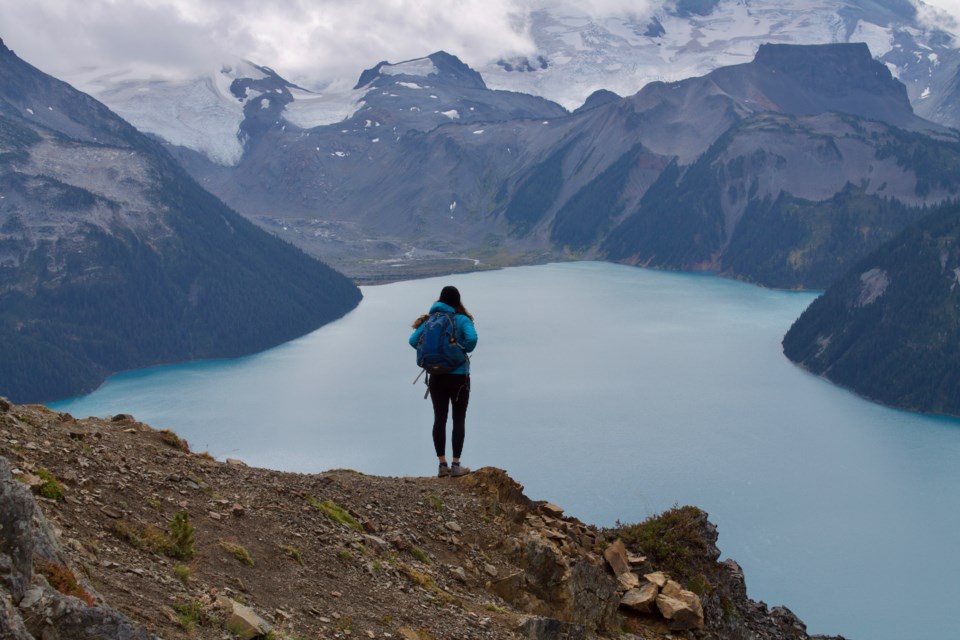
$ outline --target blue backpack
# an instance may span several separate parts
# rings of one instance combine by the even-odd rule
[[[457,326],[454,314],[446,312],[435,312],[424,322],[424,330],[420,337],[417,348],[417,365],[423,369],[427,374],[443,374],[455,370],[467,361],[467,355],[464,349],[457,341]]]

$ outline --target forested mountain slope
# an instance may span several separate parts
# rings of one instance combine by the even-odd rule
[[[960,204],[952,203],[922,219],[863,260],[817,300],[813,302],[785,336],[783,344],[785,354],[800,365],[873,400],[914,411],[960,415]]]
[[[25,63],[0,43],[0,393],[21,402],[53,400],[93,389],[111,372],[182,360],[234,356],[258,351],[300,335],[343,315],[360,301],[359,290],[343,276],[239,216],[190,178],[159,144],[141,134],[95,100]]]

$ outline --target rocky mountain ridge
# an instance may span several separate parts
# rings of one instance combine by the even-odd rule
[[[241,638],[403,638],[407,640],[490,638],[610,638],[664,640],[671,638],[809,639],[801,622],[784,607],[771,608],[747,598],[743,575],[733,560],[717,562],[716,528],[694,507],[677,508],[639,524],[603,531],[565,515],[560,507],[526,498],[521,487],[500,470],[486,468],[461,479],[371,477],[344,470],[305,475],[251,468],[234,459],[223,462],[192,452],[174,433],[152,429],[129,416],[81,420],[37,406],[19,406],[0,399],[0,566],[0,612],[9,638],[24,640],[41,637],[102,638],[221,638],[227,629]]]
[[[903,85],[859,43],[816,46],[763,45],[753,62],[718,69],[704,76],[671,83],[655,82],[626,99],[606,94],[589,109],[564,115],[557,106],[483,88],[479,77],[446,53],[396,65],[381,64],[364,75],[369,103],[343,123],[301,130],[280,118],[252,145],[236,167],[217,166],[184,149],[175,152],[198,180],[251,219],[332,262],[355,277],[414,277],[425,262],[441,270],[513,263],[566,258],[607,259],[674,269],[707,270],[783,288],[824,288],[843,268],[920,216],[923,208],[955,196],[954,163],[960,152],[957,133],[913,114]],[[839,207],[852,190],[859,194],[857,226],[867,230],[861,243],[835,243],[841,263],[817,249],[834,218],[821,212]],[[770,235],[767,225],[784,225],[778,206],[788,206],[794,233]],[[434,58],[458,71],[442,73]],[[771,254],[770,241],[786,243]]]
[[[367,282],[554,259],[604,259],[672,269],[705,270],[781,288],[824,288],[851,264],[937,204],[955,196],[959,134],[914,115],[904,86],[861,44],[809,45],[761,45],[753,62],[720,68],[702,77],[669,83],[655,82],[625,99],[608,92],[574,115],[539,97],[489,89],[480,75],[446,52],[395,64],[383,62],[363,73],[355,89],[361,97],[352,116],[334,125],[308,126],[289,111],[303,91],[263,66],[242,74],[232,71],[229,93],[243,108],[239,128],[244,151],[236,167],[219,164],[184,146],[170,149],[199,182],[256,223]]]
[[[960,53],[955,36],[958,25],[929,6],[918,7],[909,0],[878,2],[871,0],[712,0],[708,2],[658,2],[638,11],[591,11],[570,4],[537,2],[525,6],[520,18],[535,50],[526,55],[472,62],[491,88],[538,96],[575,111],[598,89],[630,96],[652,82],[672,82],[705,75],[719,67],[739,64],[752,58],[762,44],[834,44],[859,42],[868,44],[873,54],[905,85],[915,112],[925,118],[951,128],[959,125],[956,95]],[[251,63],[215,61],[209,75],[176,81],[144,80],[125,68],[86,69],[63,78],[98,98],[142,130],[209,155],[214,162],[233,165],[240,157],[237,135],[241,108],[227,88],[234,77],[260,77],[263,67]],[[298,82],[312,91],[297,91],[284,116],[304,128],[335,123],[351,116],[363,94],[336,88],[337,80],[325,77],[297,77]]]
[[[949,127],[958,127],[957,77],[960,60],[956,39],[957,21],[930,6],[905,0],[778,0],[713,0],[648,4],[650,11],[607,14],[542,3],[532,8],[527,19],[535,51],[521,58],[493,61],[478,68],[491,86],[545,96],[573,110],[593,91],[602,88],[628,96],[653,81],[671,82],[706,74],[718,68],[748,61],[764,43],[808,45],[813,44],[867,43],[874,55],[905,85],[915,112],[925,118]]]

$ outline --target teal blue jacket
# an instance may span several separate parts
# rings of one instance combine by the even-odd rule
[[[468,316],[461,314],[455,314],[458,342],[468,354],[475,349],[478,341],[477,333],[473,323]],[[410,336],[408,341],[412,348],[416,348],[425,329],[425,323],[419,326]],[[455,309],[444,303],[437,301],[431,307],[429,313],[441,312],[454,313]],[[465,363],[449,373],[460,375],[469,375],[469,358]]]

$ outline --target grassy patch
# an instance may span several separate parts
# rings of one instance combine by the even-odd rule
[[[39,478],[45,482],[39,487],[38,492],[42,497],[57,501],[64,501],[64,487],[49,470],[43,468],[39,468],[36,473]]]
[[[175,603],[172,606],[177,615],[178,622],[186,631],[191,631],[198,626],[203,626],[209,623],[209,618],[200,603],[193,599],[192,601]]]
[[[181,438],[173,431],[166,429],[159,432],[161,441],[172,447],[188,453],[190,452],[188,441]]]
[[[430,494],[426,496],[425,501],[430,508],[434,511],[439,513],[443,511],[444,507],[443,503],[440,497],[435,494]]]
[[[169,526],[169,532],[165,532],[152,524],[139,528],[135,527],[123,519],[115,520],[112,525],[112,530],[119,537],[138,549],[143,549],[177,559],[188,560],[194,556],[194,530],[189,521],[189,515],[185,512],[178,512],[174,517]]]
[[[699,574],[690,579],[687,586],[689,590],[702,597],[706,596],[713,592],[715,587],[710,582],[705,575]]]
[[[358,521],[347,511],[332,501],[327,499],[320,501],[312,496],[307,496],[306,501],[320,511],[329,519],[339,523],[355,531],[362,531],[362,528]]]
[[[224,541],[220,541],[220,547],[235,557],[238,561],[247,566],[253,567],[255,563],[252,557],[245,547],[244,547],[238,543],[233,543]]]
[[[419,571],[405,564],[400,563],[399,568],[402,573],[416,585],[433,594],[441,604],[449,604],[455,602],[455,598],[438,586],[434,578],[428,574]]]
[[[287,556],[294,560],[303,567],[305,564],[300,551],[297,547],[291,546],[290,545],[282,547]]]
[[[184,586],[188,586],[192,575],[192,569],[186,565],[179,564],[174,567],[174,575]]]
[[[73,572],[66,566],[38,558],[35,562],[36,570],[46,578],[51,587],[63,594],[79,598],[89,606],[95,605],[95,600],[92,595],[80,586]]]
[[[414,545],[410,550],[411,554],[418,560],[424,564],[431,565],[432,561],[428,555],[424,550],[419,547]]]

